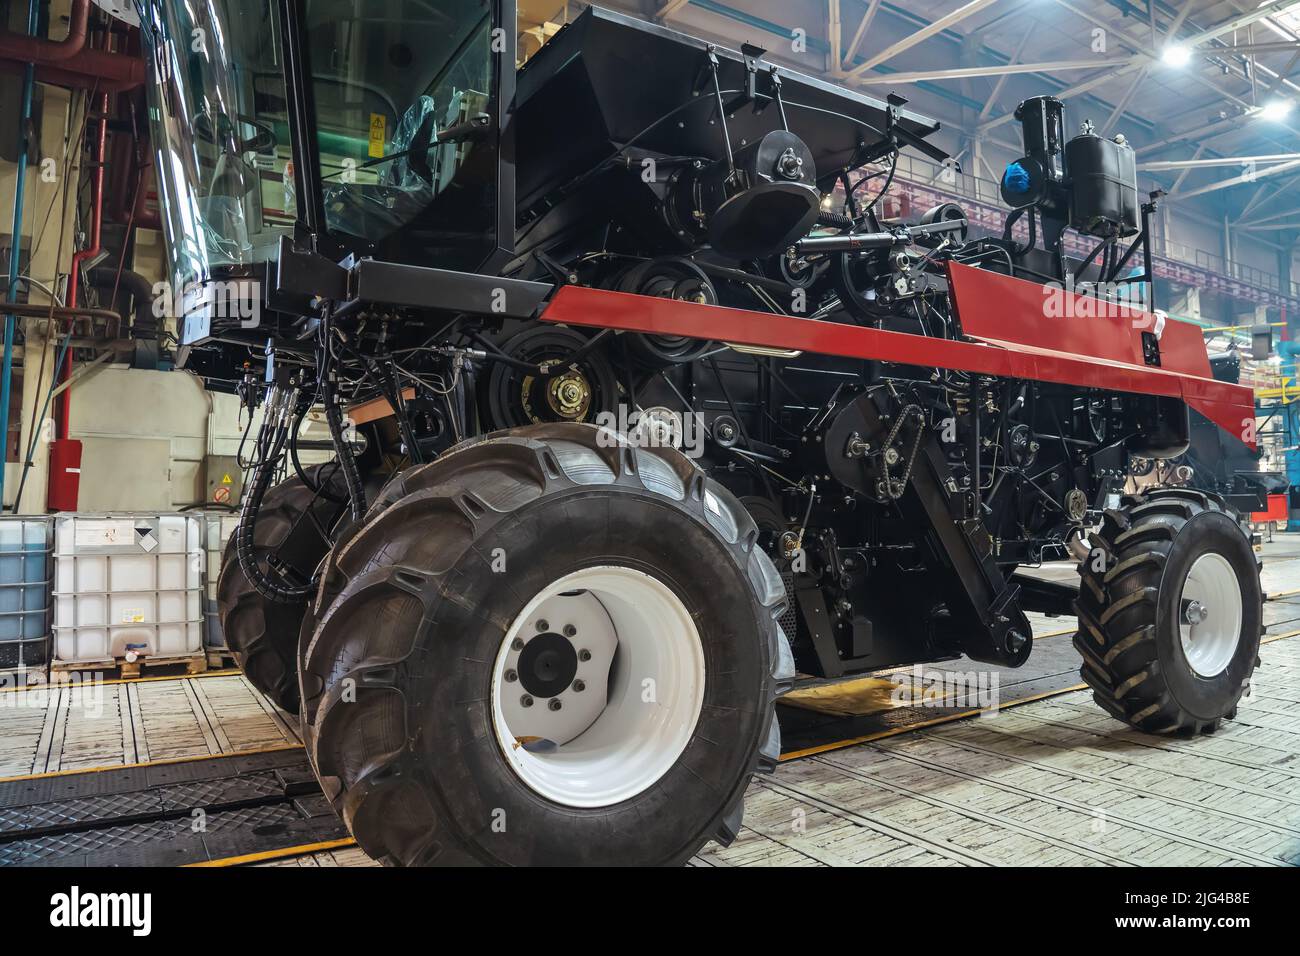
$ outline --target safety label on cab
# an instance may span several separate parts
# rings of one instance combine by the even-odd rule
[[[373,158],[382,158],[384,154],[384,148],[386,137],[386,115],[373,112],[370,117],[369,142],[369,156]]]

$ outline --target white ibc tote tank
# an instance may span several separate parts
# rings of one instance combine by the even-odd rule
[[[116,515],[59,517],[56,521],[55,540],[54,632],[55,660],[64,663],[98,663],[152,657],[183,657],[201,653],[203,625],[202,599],[205,558],[202,521],[196,516],[174,515]]]

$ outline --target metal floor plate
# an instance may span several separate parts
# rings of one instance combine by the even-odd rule
[[[125,865],[136,866],[179,865],[346,837],[346,830],[321,796],[301,750],[147,767],[137,767],[0,783],[0,865]]]

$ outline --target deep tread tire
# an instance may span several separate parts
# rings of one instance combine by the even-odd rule
[[[736,499],[674,450],[603,447],[595,427],[566,422],[513,429],[465,442],[430,464],[406,471],[388,484],[364,524],[346,533],[329,558],[300,642],[303,738],[323,789],[366,853],[391,865],[682,864],[710,838],[729,844],[738,831],[750,775],[775,768],[781,747],[774,702],[795,677],[793,659],[778,620],[785,600],[781,578],[757,542],[756,525]],[[496,741],[490,708],[494,657],[510,623],[534,593],[573,569],[612,562],[651,572],[675,591],[697,623],[707,665],[703,709],[686,749],[667,773],[646,790],[615,805],[588,810],[554,804],[533,791],[511,770]],[[507,556],[507,573],[493,573],[491,561],[497,547]]]
[[[289,713],[297,713],[299,705],[296,650],[299,633],[309,600],[293,604],[278,604],[267,601],[254,588],[238,563],[233,537],[224,550],[217,591],[218,611],[228,647],[248,680],[276,704]],[[278,548],[301,521],[310,525],[297,533],[298,559],[294,564],[306,577],[311,575],[329,550],[330,542],[321,536],[307,513],[309,507],[322,528],[331,529],[347,507],[315,495],[296,475],[267,491],[254,531],[254,544],[260,562],[271,549]],[[318,487],[323,476],[328,490],[340,498],[347,493],[340,471],[330,463],[307,468],[307,474]]]
[[[1092,690],[1097,704],[1116,718],[1144,732],[1193,734],[1213,732],[1223,719],[1231,719],[1256,665],[1263,618],[1263,596],[1259,575],[1260,564],[1237,515],[1218,495],[1177,487],[1124,499],[1122,509],[1107,511],[1100,532],[1092,536],[1093,553],[1078,566],[1082,584],[1076,606],[1080,624],[1073,643],[1083,659],[1080,675]],[[1242,595],[1242,631],[1233,656],[1223,673],[1204,679],[1191,668],[1183,652],[1179,632],[1179,602],[1187,573],[1194,560],[1211,550],[1222,555],[1236,572]]]

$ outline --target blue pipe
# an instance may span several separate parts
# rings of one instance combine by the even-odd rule
[[[19,137],[19,149],[15,185],[13,221],[9,268],[9,283],[6,302],[17,303],[20,274],[20,247],[23,217],[28,153],[35,79],[35,63],[28,63],[24,72]],[[14,314],[6,314],[2,371],[0,375],[0,443],[6,448],[9,428],[15,330],[16,320]],[[29,36],[36,36],[39,28],[39,0],[29,0],[27,32]],[[0,452],[0,514],[4,509],[5,468],[3,459],[8,456]]]

